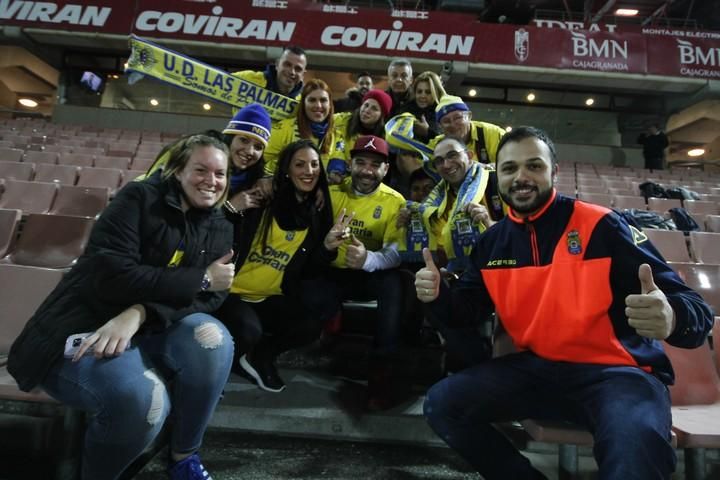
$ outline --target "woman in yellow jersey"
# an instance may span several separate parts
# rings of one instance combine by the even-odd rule
[[[282,391],[285,386],[274,365],[275,358],[282,352],[312,342],[320,330],[317,318],[306,313],[301,300],[302,280],[322,274],[335,255],[334,251],[341,242],[349,219],[333,224],[330,202],[326,201],[320,210],[315,203],[317,192],[321,191],[325,198],[329,199],[328,185],[318,149],[311,140],[299,140],[290,144],[281,152],[277,171],[273,179],[275,189],[273,199],[265,210],[259,225],[255,230],[243,230],[239,234],[250,238],[237,253],[236,273],[229,297],[217,313],[235,338],[238,359],[234,362],[234,370],[251,378],[263,389],[272,392]]]
[[[385,92],[378,89],[371,89],[363,96],[361,106],[352,112],[343,112],[334,115],[335,133],[335,145],[333,155],[327,166],[328,179],[330,184],[339,184],[349,172],[350,159],[350,151],[358,137],[362,135],[372,135],[383,138],[385,122],[392,108],[392,98]]]
[[[299,107],[295,118],[286,119],[274,124],[271,133],[271,138],[265,152],[265,172],[269,177],[275,173],[280,152],[288,145],[296,140],[305,139],[311,140],[317,147],[320,152],[323,166],[326,166],[334,145],[334,122],[333,118],[334,110],[331,90],[323,80],[314,79],[307,82],[303,88]]]

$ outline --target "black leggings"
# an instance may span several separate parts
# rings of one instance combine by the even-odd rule
[[[317,339],[322,327],[318,319],[313,320],[299,302],[293,300],[286,296],[272,296],[259,303],[245,301],[238,295],[230,294],[215,315],[225,324],[235,341],[235,351],[236,359],[249,351],[253,351],[253,355],[273,359],[282,352],[308,344]]]

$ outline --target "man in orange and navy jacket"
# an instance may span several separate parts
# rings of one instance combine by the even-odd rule
[[[546,478],[492,426],[492,422],[530,418],[571,421],[589,429],[594,435],[594,453],[602,479],[669,479],[677,461],[671,442],[670,400],[667,385],[673,383],[673,369],[661,345],[662,340],[679,347],[694,348],[704,343],[713,321],[711,309],[668,266],[643,233],[609,209],[559,195],[553,187],[557,166],[554,145],[544,132],[532,127],[519,127],[504,136],[498,148],[497,169],[500,197],[512,208],[509,215],[482,234],[471,256],[472,267],[451,287],[443,283],[428,251],[424,252],[426,266],[415,275],[418,299],[429,304],[430,314],[450,324],[476,311],[494,311],[519,352],[493,359],[450,376],[430,388],[423,409],[432,429],[488,479]]]

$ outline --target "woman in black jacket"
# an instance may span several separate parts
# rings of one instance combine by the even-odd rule
[[[115,479],[154,440],[172,409],[174,419],[171,438],[171,461],[168,471],[171,478],[202,479],[207,474],[196,453],[229,374],[233,353],[233,340],[221,322],[207,314],[221,306],[235,272],[231,261],[232,227],[218,208],[227,196],[228,149],[222,142],[202,134],[185,138],[172,149],[167,166],[141,182],[132,182],[122,189],[98,219],[83,255],[39,308],[10,349],[8,368],[24,392],[39,386],[61,402],[89,413],[83,453],[82,479],[94,480]],[[165,381],[172,380],[172,390],[166,387]]]
[[[238,358],[234,365],[240,373],[248,374],[263,390],[275,392],[283,390],[285,386],[274,365],[275,359],[280,353],[312,342],[320,333],[319,319],[309,314],[302,304],[302,284],[304,280],[323,273],[334,256],[335,249],[345,237],[345,231],[351,218],[343,216],[333,225],[328,185],[318,149],[311,140],[300,140],[290,144],[281,152],[278,167],[274,177],[274,195],[255,230],[235,228],[235,244],[238,249],[237,270],[229,296],[217,314],[232,333],[236,341]],[[318,209],[316,203],[318,192],[322,192],[325,204]],[[228,213],[232,222],[243,220],[238,214]]]

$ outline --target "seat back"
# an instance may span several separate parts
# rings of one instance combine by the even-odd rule
[[[6,180],[4,184],[4,191],[0,199],[0,208],[20,209],[24,214],[37,213],[47,213],[50,209],[57,191],[57,185],[53,183],[37,182],[31,182],[15,180]]]
[[[720,264],[720,233],[700,232],[690,232],[690,245],[695,261],[702,263],[716,264]]]
[[[21,210],[13,209],[0,209],[0,258],[4,257],[13,247],[17,230],[22,214]]]
[[[69,165],[85,167],[92,167],[94,163],[95,156],[91,154],[73,153],[61,153],[58,159],[58,163],[64,165]]]
[[[643,231],[648,237],[651,242],[660,252],[667,262],[691,262],[684,234],[680,231],[652,229],[644,229]]]
[[[0,318],[0,355],[7,355],[10,347],[34,312],[55,287],[62,277],[63,272],[59,270],[7,264],[0,264],[0,310],[2,314]]]
[[[29,181],[32,180],[35,164],[26,162],[22,163],[18,162],[0,162],[0,178],[15,180]]]
[[[633,209],[646,210],[647,206],[644,198],[640,196],[614,195],[613,199],[613,203],[614,207],[620,210],[627,209]]]
[[[88,187],[68,185],[62,185],[59,189],[54,203],[49,213],[59,215],[66,215],[87,217],[94,218],[106,207],[109,201],[109,192],[107,188],[97,187]]]
[[[66,268],[72,266],[77,259],[84,251],[94,222],[93,218],[59,215],[49,215],[33,214],[28,216],[14,250],[7,258],[10,263],[49,268]]]
[[[672,402],[673,406],[694,405],[708,405],[720,401],[720,380],[709,344],[706,340],[701,347],[693,349],[680,348],[664,343],[665,351],[672,364],[675,374],[675,384],[669,387]]]
[[[99,187],[104,187],[110,189],[110,195],[114,195],[120,184],[122,179],[122,170],[109,168],[86,168],[81,169],[77,184],[78,186]]]
[[[36,181],[56,183],[63,185],[74,185],[77,180],[79,169],[77,166],[69,165],[37,164],[34,179]]]
[[[131,162],[131,158],[127,157],[113,156],[96,156],[94,166],[98,168],[114,168],[123,170],[127,170],[129,167]]]
[[[710,232],[720,233],[720,215],[706,215],[704,223],[705,223],[705,231]]]
[[[585,191],[578,191],[578,199],[590,203],[603,206],[610,208],[612,207],[612,196],[608,194],[604,193],[589,193]]]
[[[57,152],[35,151],[25,151],[24,162],[44,163],[53,164],[57,163],[59,155]]]
[[[21,162],[24,153],[22,149],[14,148],[0,147],[0,162]]]
[[[704,215],[716,215],[720,214],[720,209],[715,202],[696,200],[698,201],[689,200],[685,200],[683,203],[686,210],[693,216],[701,217]]]
[[[710,305],[713,310],[715,315],[720,315],[720,265],[688,263],[678,263],[671,265],[681,278],[689,287],[702,296],[706,303]]]
[[[671,199],[663,198],[649,197],[647,200],[648,205],[648,209],[654,211],[663,213],[673,208],[681,208],[682,204],[680,199]]]

